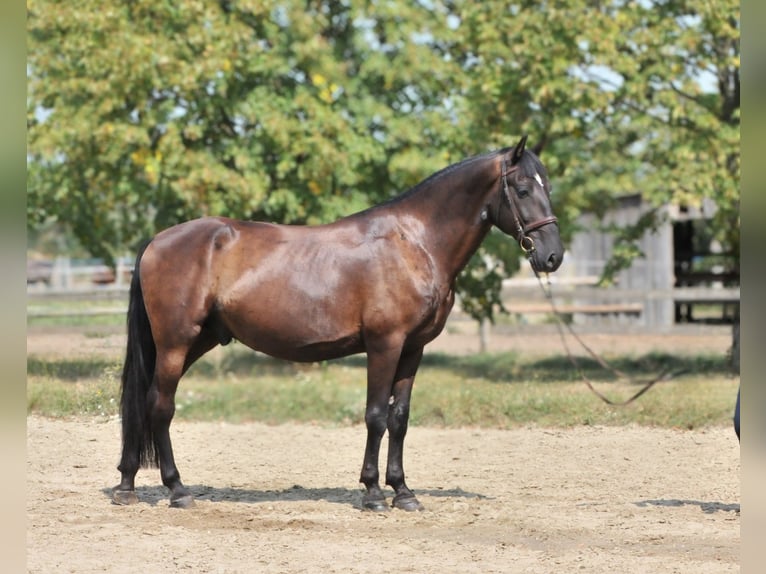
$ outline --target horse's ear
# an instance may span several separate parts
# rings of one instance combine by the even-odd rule
[[[536,154],[535,155],[539,157],[544,147],[546,142],[545,139],[542,139],[532,147],[532,151]]]
[[[511,156],[511,164],[514,165],[518,163],[523,155],[528,135],[524,134],[521,139],[514,149]]]

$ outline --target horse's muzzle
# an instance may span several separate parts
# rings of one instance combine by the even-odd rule
[[[563,260],[563,249],[547,249],[542,246],[537,244],[533,250],[528,251],[527,255],[533,270],[539,273],[551,273],[557,270],[560,266]]]
[[[552,272],[557,270],[561,264],[563,260],[563,253],[551,252],[545,261],[545,272]]]

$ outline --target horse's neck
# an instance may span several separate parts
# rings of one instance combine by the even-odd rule
[[[491,228],[489,221],[481,217],[493,189],[497,184],[499,172],[495,169],[491,158],[479,158],[465,166],[435,179],[403,201],[399,207],[403,212],[418,213],[422,222],[427,248],[439,264],[440,270],[446,280],[452,282],[475,252]]]

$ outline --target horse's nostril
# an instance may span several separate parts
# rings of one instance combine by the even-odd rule
[[[552,269],[556,268],[558,262],[558,258],[556,254],[555,253],[551,253],[548,258],[546,264],[548,268],[548,269]]]

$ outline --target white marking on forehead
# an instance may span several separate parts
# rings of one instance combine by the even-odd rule
[[[541,185],[539,186],[543,186],[543,182],[541,176],[540,177],[539,173],[535,173],[534,177],[536,181]]]

